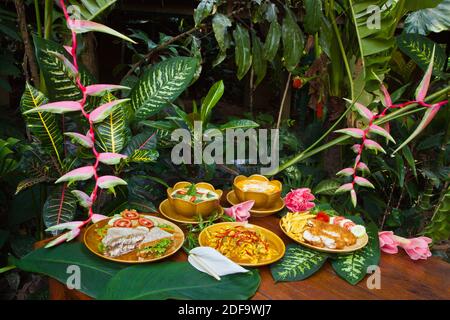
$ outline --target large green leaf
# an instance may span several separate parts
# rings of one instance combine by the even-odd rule
[[[351,284],[354,285],[361,281],[367,273],[368,266],[374,266],[378,265],[380,257],[380,252],[378,236],[378,228],[374,223],[370,223],[366,227],[369,240],[368,244],[362,249],[352,252],[354,253],[338,255],[336,257],[332,262],[332,267],[339,276]],[[360,223],[352,217],[355,222]]]
[[[218,13],[214,15],[212,21],[212,25],[215,37],[217,42],[219,46],[219,55],[213,63],[213,67],[219,64],[226,58],[226,51],[230,45],[229,37],[227,31],[228,27],[232,26],[231,20],[226,16],[222,14]]]
[[[130,95],[133,109],[135,113],[136,120],[143,120],[158,112],[169,103],[173,102],[188,86],[191,82],[197,69],[198,60],[194,58],[184,57],[173,57],[155,65],[146,72],[133,89]]]
[[[43,219],[44,223],[47,228],[61,223],[69,222],[73,220],[76,212],[77,200],[65,183],[60,186],[56,186],[52,191],[48,197],[44,205],[43,210]]]
[[[54,156],[55,156],[59,163],[62,164],[63,156],[63,137],[59,127],[56,121],[56,117],[54,114],[46,112],[38,112],[36,113],[31,113],[24,116],[27,126],[32,134],[40,141],[43,149],[49,151]],[[39,91],[32,86],[27,82],[25,86],[25,89],[21,99],[20,106],[22,113],[31,109],[37,108],[39,106],[48,102],[47,98]]]
[[[13,147],[20,141],[16,139],[11,137],[6,140],[0,139],[0,177],[1,177],[13,171],[18,167],[19,163],[16,158],[15,160]]]
[[[250,38],[248,30],[243,27],[239,24],[237,24],[236,28],[233,32],[233,36],[235,44],[235,62],[238,69],[237,72],[237,77],[240,81],[244,77],[250,68],[252,63],[251,49]]]
[[[76,11],[72,14],[80,13],[80,18],[84,20],[96,20],[100,16],[107,10],[111,8],[118,0],[69,0],[71,5],[76,6]]]
[[[264,58],[269,61],[271,61],[274,59],[279,47],[281,35],[281,28],[279,24],[276,19],[271,22],[267,36],[264,45]]]
[[[103,294],[98,298],[103,299],[121,299],[134,300],[191,299],[200,300],[247,299],[254,295],[260,284],[260,279],[259,272],[254,269],[247,273],[235,274],[222,277],[221,281],[216,280],[210,276],[195,269],[187,262],[165,262],[153,264],[132,266],[117,273],[115,277],[108,283]]]
[[[440,33],[438,32],[446,31],[450,29],[450,0],[442,0],[436,7],[427,8],[410,13],[405,20],[405,31],[409,33],[418,33],[424,35],[426,35],[431,32]]]
[[[405,54],[411,58],[422,70],[426,71],[431,62],[433,52],[433,48],[435,51],[434,61],[433,68],[433,74],[437,76],[442,74],[443,69],[446,64],[447,57],[444,49],[423,35],[417,34],[403,33],[397,37],[396,40],[400,50]]]
[[[108,261],[100,258],[88,251],[82,242],[74,242],[70,243],[65,243],[50,249],[41,248],[33,251],[21,259],[15,259],[12,263],[22,270],[29,272],[41,273],[56,279],[65,285],[70,275],[69,270],[69,266],[79,266],[81,275],[80,284],[81,286],[80,291],[94,298],[98,297],[104,289],[107,282],[119,271],[125,267],[125,265]]]
[[[200,118],[205,126],[210,117],[212,110],[221,98],[224,92],[224,85],[222,80],[220,80],[213,85],[208,92],[207,96],[203,99],[200,112],[201,116]]]
[[[320,269],[327,259],[328,255],[296,244],[289,244],[285,254],[281,261],[271,265],[271,272],[275,281],[297,281],[306,279]]]
[[[333,179],[329,179],[327,180],[322,180],[314,189],[314,194],[333,195],[334,195],[336,190],[340,187],[341,183],[338,181]]]
[[[238,119],[236,120],[232,120],[224,124],[219,126],[219,130],[223,131],[227,129],[243,129],[254,128],[259,127],[259,124],[251,120],[245,119]]]
[[[321,24],[322,12],[322,1],[312,0],[305,0],[304,3],[305,8],[304,27],[306,32],[310,34],[314,34],[318,32],[320,28]]]
[[[299,62],[304,48],[304,36],[302,31],[297,23],[296,18],[293,12],[286,6],[286,14],[283,20],[282,27],[283,56],[286,69],[292,72]]]
[[[365,80],[365,86],[366,90],[370,91],[379,89],[379,83],[377,77],[382,79],[385,73],[389,71],[388,64],[391,58],[391,54],[395,44],[394,36],[397,25],[400,20],[398,18],[402,14],[403,6],[398,2],[391,2],[387,0],[349,0],[349,10],[359,48],[363,70],[363,76]],[[367,9],[373,7],[375,11]],[[378,20],[380,25],[375,25]]]
[[[36,52],[36,57],[40,68],[43,74],[48,92],[51,101],[79,101],[82,97],[82,93],[76,84],[74,71],[60,59],[62,58],[70,59],[68,52],[60,45],[52,41],[34,36],[34,41]],[[93,83],[93,77],[81,66],[79,66],[80,72],[81,83],[86,86]],[[87,108],[88,110],[92,102],[96,100],[95,97],[89,97],[87,101],[88,103]]]
[[[264,78],[266,74],[267,70],[267,61],[264,59],[263,46],[260,39],[256,34],[256,32],[252,32],[252,65],[254,72],[256,76],[256,79],[254,83],[254,87],[256,88]]]
[[[125,160],[128,162],[143,163],[147,163],[156,161],[159,155],[158,151],[154,150],[141,150],[137,149],[139,150],[134,150],[132,154]]]
[[[155,148],[156,146],[157,139],[157,135],[155,131],[151,130],[152,131],[146,131],[133,136],[127,145],[124,149],[122,153],[128,156],[129,156],[136,150],[151,150]]]
[[[119,107],[112,112],[107,118],[96,126],[97,138],[101,148],[104,152],[108,152],[119,153],[123,148],[125,143],[126,135],[126,122],[124,109],[123,107]],[[106,93],[102,98],[101,104],[109,103],[117,99],[110,93]]]
[[[444,240],[448,240],[450,236],[450,186],[446,191],[443,196],[439,201],[438,205],[437,205],[432,218],[428,226],[424,229],[424,234],[431,237],[435,243]]]
[[[216,0],[200,0],[200,2],[197,7],[194,11],[194,18],[195,26],[199,26],[202,21],[211,14],[214,4],[218,1]]]

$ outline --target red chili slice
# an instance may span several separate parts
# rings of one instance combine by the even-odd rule
[[[139,219],[139,213],[135,212],[137,211],[126,210],[121,213],[121,214],[123,218],[131,220]]]
[[[138,223],[139,221],[139,225],[150,228],[154,226],[154,224],[150,219],[144,218],[139,218]]]
[[[113,227],[120,227],[129,228],[133,225],[132,224],[131,220],[129,220],[121,218],[121,219],[116,220],[113,225],[115,226]]]
[[[194,202],[196,200],[196,196],[192,196],[190,199],[191,202]]]

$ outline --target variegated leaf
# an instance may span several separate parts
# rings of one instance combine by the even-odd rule
[[[156,136],[156,132],[154,131],[146,131],[141,133],[134,136],[130,141],[123,151],[122,153],[126,155],[130,156],[137,150],[151,150],[155,148],[156,146],[157,141]]]
[[[43,149],[46,150],[56,158],[60,164],[62,163],[63,151],[63,137],[54,115],[50,113],[44,113],[38,112],[36,113],[28,114],[24,116],[27,126],[32,134],[40,141]],[[46,104],[48,100],[43,94],[28,83],[25,84],[25,90],[22,96],[20,104],[21,112],[23,113],[31,109],[37,108],[44,104]]]
[[[135,150],[130,156],[127,160],[127,162],[143,163],[147,163],[156,161],[159,155],[158,151],[156,150]]]
[[[96,125],[96,137],[101,149],[106,152],[112,152],[117,153],[123,150],[126,138],[126,120],[124,108],[117,108],[103,121]],[[102,104],[111,102],[117,99],[112,94],[108,92],[102,98]]]
[[[194,58],[182,57],[173,57],[166,60],[151,67],[134,87],[130,94],[133,108],[135,111],[135,120],[143,120],[158,112],[169,103],[174,101],[188,86],[191,82],[195,74],[197,68],[198,60]]]
[[[296,244],[291,244],[287,246],[285,256],[278,262],[272,265],[271,266],[271,272],[275,281],[299,281],[307,278],[319,270],[328,258],[328,255],[324,253],[306,248]]]
[[[43,210],[43,219],[44,223],[47,228],[63,223],[70,222],[72,221],[75,215],[76,211],[76,199],[67,186],[67,184],[63,184],[63,185],[55,187],[48,197],[44,205]],[[53,231],[53,235],[57,233],[57,231]]]
[[[52,101],[77,101],[82,98],[82,94],[76,83],[71,70],[59,59],[55,53],[60,54],[70,59],[70,56],[64,47],[52,41],[40,38],[36,36],[34,38],[34,43],[36,47],[36,58],[44,77],[49,96]],[[94,80],[93,78],[81,64],[79,68],[81,83],[86,86],[92,84]],[[89,97],[85,109],[89,111],[95,100],[95,97]]]
[[[369,238],[369,243],[363,248],[354,252],[349,254],[337,255],[335,259],[332,260],[332,267],[339,276],[351,284],[354,285],[361,281],[367,273],[370,266],[377,266],[380,258],[380,252],[378,236],[378,230],[375,224],[371,223],[366,226],[367,233]],[[355,221],[357,223],[361,222]]]

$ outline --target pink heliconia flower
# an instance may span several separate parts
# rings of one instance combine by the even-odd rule
[[[291,190],[286,196],[284,200],[287,208],[292,212],[303,212],[312,209],[315,205],[312,201],[316,199],[309,188],[298,188],[300,189]]]
[[[392,231],[381,231],[383,232],[379,232],[378,237],[379,235],[379,241],[380,249],[384,252],[390,254],[394,254],[398,253],[398,242],[394,239],[395,235]]]
[[[102,220],[109,218],[109,217],[104,215],[98,214],[92,214],[91,219],[92,222],[95,223],[96,223]]]
[[[433,254],[430,252],[429,245],[432,241],[430,238],[421,236],[416,238],[408,239],[403,238],[399,243],[399,244],[406,252],[412,260],[416,260],[423,259],[425,260]],[[397,237],[400,238],[402,237]]]
[[[237,221],[242,222],[247,222],[250,217],[250,210],[253,206],[255,202],[254,200],[249,200],[233,206],[229,208],[225,208],[224,210],[226,215],[227,215],[233,218]]]

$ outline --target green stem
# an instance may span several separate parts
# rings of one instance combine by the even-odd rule
[[[44,16],[44,20],[45,18],[44,25],[44,38],[46,39],[50,39],[52,31],[53,15],[53,1],[51,0],[45,0],[45,4],[44,11],[45,9]]]
[[[331,9],[329,14],[333,29],[334,32],[339,46],[347,75],[349,83],[351,100],[354,101],[354,87],[353,82],[352,75],[346,54],[345,50],[339,30],[337,26],[335,15],[333,10],[334,6],[334,0],[330,0],[330,5]]]
[[[37,33],[40,38],[42,38],[42,29],[41,16],[40,11],[39,4],[38,0],[34,0],[35,14],[36,17]]]
[[[311,151],[311,147],[310,147],[295,156],[290,160],[284,163],[277,168],[273,171],[266,174],[266,176],[272,176],[278,173],[300,161],[302,161],[335,145],[342,143],[351,138],[351,136],[343,135]],[[419,108],[413,109],[419,104],[413,104],[397,110],[381,118],[374,121],[374,124],[379,125],[403,116],[407,114],[412,114],[426,109],[424,108]],[[425,99],[428,103],[435,100],[445,94],[450,93],[450,86],[448,86],[432,94]],[[313,145],[317,145],[316,141]]]

